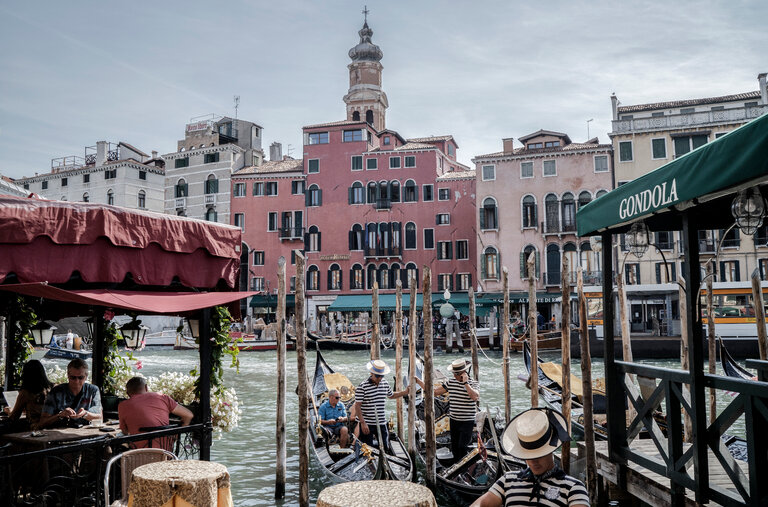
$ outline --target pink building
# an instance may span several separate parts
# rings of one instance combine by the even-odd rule
[[[576,236],[575,210],[612,189],[611,144],[599,144],[596,137],[584,143],[573,143],[567,134],[542,130],[518,139],[524,145],[515,149],[513,138],[503,139],[503,151],[475,157],[478,212],[478,246],[480,282],[484,290],[501,291],[501,266],[508,266],[510,290],[527,291],[528,276],[525,260],[531,252],[535,253],[537,287],[542,290],[560,291],[562,256],[568,256],[572,273],[581,265],[585,272],[585,284],[599,284],[602,278],[599,255],[590,250],[589,242],[581,240]],[[542,313],[550,311],[546,305]],[[575,275],[570,280],[575,285]]]
[[[457,143],[451,135],[409,139],[386,127],[387,97],[381,87],[382,51],[371,42],[372,31],[366,23],[360,33],[360,43],[350,50],[350,87],[345,99],[347,119],[304,127],[303,160],[281,158],[233,173],[232,223],[243,226],[244,240],[250,250],[248,285],[254,289],[275,291],[277,258],[284,256],[288,262],[288,276],[296,276],[292,250],[300,249],[307,255],[306,287],[309,317],[316,317],[340,295],[368,294],[375,280],[383,293],[393,292],[398,278],[407,289],[409,272],[421,277],[423,265],[432,267],[434,291],[467,291],[476,279],[475,172],[456,160]]]

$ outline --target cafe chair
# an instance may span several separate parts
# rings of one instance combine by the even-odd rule
[[[176,445],[178,441],[179,435],[166,435],[152,438],[146,442],[148,447],[164,449],[171,452],[175,451],[178,455],[178,450]],[[148,427],[141,427],[138,429],[139,433],[145,433],[164,430],[178,427],[178,424],[168,424],[168,425]]]
[[[104,494],[105,506],[120,506],[127,505],[128,499],[128,488],[133,470],[140,466],[151,463],[177,459],[176,455],[169,451],[163,449],[149,448],[129,450],[111,458],[106,466],[104,481]],[[112,466],[119,460],[120,461],[121,497],[110,504],[110,478]]]

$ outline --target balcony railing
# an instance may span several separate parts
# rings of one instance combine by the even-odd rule
[[[204,197],[204,204],[207,206],[212,206],[216,204],[216,195],[214,194],[205,194]]]
[[[177,197],[179,198],[175,198],[175,208],[178,209],[185,209],[186,207],[186,197]]]
[[[369,247],[364,249],[364,257],[401,257],[402,253],[402,248],[398,246],[396,247],[383,248],[375,247]]]
[[[558,223],[550,223],[543,221],[541,224],[541,229],[545,234],[568,234],[575,233],[577,229],[576,223],[566,223],[562,224]]]
[[[547,272],[543,273],[544,277],[544,281],[545,285],[550,286],[554,285],[558,287],[561,283],[561,274],[558,270],[558,272]]]
[[[717,239],[699,239],[698,241],[699,249],[700,254],[715,254],[717,247]],[[684,252],[684,246],[682,240],[678,240],[678,250],[682,256]]]
[[[279,229],[279,236],[281,240],[303,240],[304,236],[304,227],[299,226],[297,227],[283,227]]]
[[[377,210],[387,209],[391,209],[392,201],[389,199],[377,199],[374,205]]]
[[[583,283],[588,286],[593,285],[602,285],[603,275],[602,271],[583,271]],[[546,286],[559,286],[562,282],[562,272],[545,272],[543,278]],[[569,285],[574,286],[577,284],[578,271],[571,271],[569,274]]]
[[[613,134],[643,131],[650,131],[702,126],[728,123],[745,122],[760,116],[768,111],[768,105],[758,105],[754,106],[720,110],[716,111],[704,111],[685,114],[675,114],[656,117],[612,121]]]

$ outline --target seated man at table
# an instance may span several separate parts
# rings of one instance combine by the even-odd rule
[[[149,428],[169,425],[169,414],[173,414],[181,418],[181,425],[186,426],[190,424],[193,418],[193,413],[167,395],[148,391],[146,379],[142,377],[133,377],[126,384],[126,389],[129,399],[122,402],[118,405],[118,415],[120,427],[124,434],[129,435],[141,433],[141,428]],[[170,449],[173,437],[162,437],[152,443],[152,447]],[[147,441],[133,442],[134,447],[140,448],[147,447]]]
[[[70,361],[67,368],[68,384],[61,384],[53,387],[46,397],[40,418],[39,424],[40,428],[59,426],[81,426],[95,420],[102,420],[102,410],[99,387],[86,382],[88,371],[88,365],[84,360],[77,358]]]
[[[349,421],[344,403],[340,401],[340,395],[338,389],[331,389],[329,392],[329,399],[323,402],[319,408],[320,424],[327,429],[330,433],[339,437],[340,446],[343,448],[347,446],[348,436],[348,429],[345,423]]]

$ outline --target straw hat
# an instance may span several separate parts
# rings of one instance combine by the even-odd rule
[[[454,374],[463,372],[468,370],[471,362],[462,358],[460,358],[451,362],[447,369],[449,373]]]
[[[545,408],[532,408],[519,414],[509,423],[502,436],[501,445],[505,452],[517,458],[524,459],[534,459],[542,457],[555,451],[562,442],[570,438],[565,428],[566,424],[563,415],[553,409]]]
[[[383,376],[387,374],[391,371],[388,365],[384,361],[380,360],[373,360],[368,362],[366,366],[369,372],[374,374]]]

